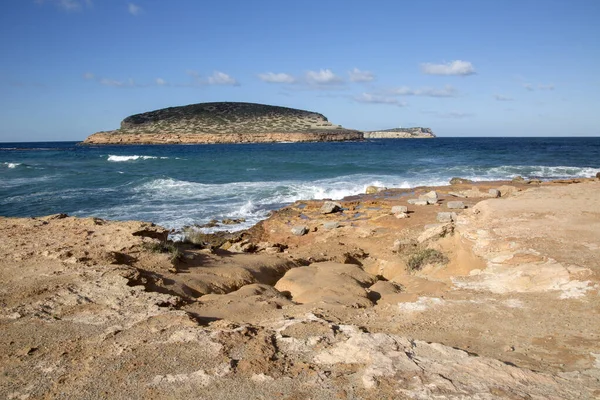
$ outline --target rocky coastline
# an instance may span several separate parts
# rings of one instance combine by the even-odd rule
[[[415,127],[413,128],[398,128],[376,131],[363,132],[364,139],[425,139],[423,138],[429,139],[437,137],[430,128]]]
[[[368,194],[333,201],[297,201],[247,231],[209,235],[190,231],[185,242],[169,242],[169,231],[153,224],[133,221],[123,222],[58,215],[35,218],[0,218],[0,278],[2,282],[0,324],[0,398],[281,398],[294,399],[469,398],[498,399],[533,398],[592,399],[600,397],[600,355],[598,348],[600,297],[600,178],[542,182],[538,181],[472,182],[457,178],[449,186],[406,189],[369,188]]]

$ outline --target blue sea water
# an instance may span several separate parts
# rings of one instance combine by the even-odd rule
[[[452,138],[385,140],[335,143],[292,143],[216,145],[88,146],[79,146],[74,142],[24,143],[0,143],[0,216],[38,216],[57,213],[122,220],[146,220],[171,228],[205,223],[214,218],[245,218],[247,222],[227,229],[243,229],[267,217],[268,212],[300,199],[341,198],[345,196],[362,193],[368,185],[407,188],[423,185],[447,185],[450,178],[456,176],[477,180],[510,179],[517,175],[529,178],[551,179],[595,176],[600,170],[600,137],[588,138]]]

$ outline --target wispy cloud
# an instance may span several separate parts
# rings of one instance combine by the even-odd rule
[[[306,81],[309,84],[318,86],[325,85],[332,85],[339,84],[343,82],[343,80],[329,69],[322,69],[318,71],[307,71],[305,75]]]
[[[100,78],[99,83],[104,86],[118,87],[120,88],[131,87],[142,86],[140,85],[136,85],[135,81],[131,78],[125,81],[112,79],[110,78]]]
[[[400,102],[397,98],[389,96],[384,96],[375,94],[367,93],[362,93],[359,95],[352,98],[357,102],[361,103],[380,104],[394,105],[402,107],[408,104],[404,102]]]
[[[458,90],[451,85],[447,85],[442,88],[433,88],[429,87],[413,89],[405,86],[386,90],[386,92],[392,95],[401,96],[413,96],[436,97],[456,97],[458,94]]]
[[[350,79],[351,82],[370,82],[374,80],[375,78],[374,74],[370,71],[364,71],[357,68],[353,68],[352,70],[348,72]]]
[[[294,76],[284,73],[278,73],[269,72],[265,73],[258,74],[259,79],[264,82],[271,83],[278,83],[291,84],[296,82],[298,80]]]
[[[238,86],[239,84],[236,79],[225,73],[220,71],[214,71],[212,75],[208,77],[207,81],[209,85],[227,85]]]
[[[493,97],[498,101],[513,101],[514,99],[514,98],[507,96],[499,94],[495,94]]]
[[[87,80],[94,80],[95,78],[95,74],[90,72],[87,72],[83,74],[83,78]]]
[[[523,86],[526,90],[530,91],[541,90],[551,91],[555,89],[555,85],[553,84],[540,84],[536,85],[529,83],[524,83]]]
[[[421,64],[421,71],[426,74],[433,75],[452,75],[465,76],[472,75],[476,73],[475,69],[471,62],[459,60],[456,60],[451,62],[442,64],[426,63]]]
[[[156,78],[155,83],[157,84],[155,85],[162,86],[166,86],[168,84],[164,79],[160,78]]]
[[[57,7],[66,11],[79,11],[86,7],[92,7],[93,3],[92,0],[35,0],[35,4],[43,4],[48,3],[53,4]]]
[[[131,15],[136,16],[140,15],[141,14],[143,10],[140,6],[133,3],[128,3],[128,11]]]

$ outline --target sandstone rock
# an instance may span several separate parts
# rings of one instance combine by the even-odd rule
[[[428,200],[416,199],[410,199],[409,198],[408,203],[413,205],[424,206],[429,204]]]
[[[457,177],[452,177],[449,182],[451,185],[464,184],[469,183],[473,183],[473,181],[468,179]]]
[[[395,217],[398,219],[402,219],[409,218],[409,217],[408,213],[404,212],[400,212],[400,213],[395,214]]]
[[[518,175],[519,176],[515,176],[512,180],[513,183],[524,183],[525,181],[525,180],[522,176]]]
[[[402,287],[399,285],[389,281],[379,280],[369,288],[369,292],[368,295],[369,299],[375,303],[385,302],[386,298],[392,297],[392,295],[400,293],[402,291]]]
[[[410,239],[398,239],[393,242],[392,250],[396,252],[400,252],[408,250],[414,248],[417,244],[414,240]]]
[[[323,224],[323,227],[328,230],[339,228],[342,225],[337,221],[330,221],[332,222],[327,222]]]
[[[391,208],[391,212],[394,214],[403,213],[407,213],[408,211],[408,207],[406,206],[396,205],[398,206],[394,206]]]
[[[342,210],[342,207],[340,203],[329,201],[325,201],[320,210],[321,214],[327,214],[334,213],[338,212]]]
[[[275,288],[281,292],[289,292],[296,303],[313,303],[318,302],[335,303],[355,307],[369,307],[373,304],[368,298],[367,288],[377,281],[374,276],[363,271],[359,266],[352,264],[345,264],[330,262],[319,262],[308,266],[291,269],[276,283]]]
[[[457,215],[455,212],[439,212],[436,217],[436,221],[443,223],[448,222],[452,222],[456,221]]]
[[[375,194],[387,189],[386,187],[370,186],[368,186],[365,191],[366,194]]]
[[[500,190],[496,189],[489,189],[488,193],[493,197],[496,198],[501,197],[501,193]]]
[[[427,201],[428,204],[436,204],[438,200],[438,195],[436,191],[431,191],[423,195],[419,196],[419,200],[423,200]]]
[[[424,231],[417,239],[418,243],[422,243],[426,241],[440,238],[445,236],[453,232],[453,225],[450,223],[440,223],[438,224],[432,224],[426,225]]]
[[[309,228],[306,226],[295,226],[291,229],[291,233],[296,236],[302,236],[308,233],[309,232]]]
[[[596,173],[596,179],[599,179],[600,181],[600,172]]]
[[[462,209],[466,208],[465,204],[461,201],[451,201],[447,202],[447,207],[450,209]]]
[[[231,252],[242,253],[250,253],[254,252],[257,248],[257,246],[247,240],[244,240],[244,241],[233,243],[227,250]]]

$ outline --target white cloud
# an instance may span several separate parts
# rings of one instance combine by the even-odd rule
[[[406,106],[406,102],[401,102],[396,98],[388,96],[385,96],[367,93],[363,93],[354,97],[355,101],[360,103],[383,104],[395,105],[400,106]]]
[[[213,85],[232,85],[236,86],[239,85],[237,81],[234,78],[227,74],[219,71],[214,71],[212,75],[208,77],[208,84]]]
[[[342,83],[342,79],[336,75],[329,69],[322,69],[318,71],[307,71],[305,77],[306,75],[306,80],[308,84],[313,85],[321,86],[322,85],[329,85]]]
[[[406,86],[393,89],[387,91],[391,94],[399,96],[413,96],[436,97],[455,97],[458,93],[457,89],[450,85],[446,85],[445,87],[440,89],[432,88],[424,88],[412,89]]]
[[[89,7],[93,6],[92,0],[35,0],[35,3],[39,4],[50,3],[66,11],[77,11],[81,10],[84,6]]]
[[[511,97],[503,95],[497,94],[495,94],[494,97],[497,101],[512,101],[515,100]]]
[[[167,85],[167,83],[164,79],[160,78],[156,78],[155,83],[159,86],[163,86]]]
[[[291,75],[284,73],[278,73],[269,72],[263,73],[258,75],[259,79],[265,82],[270,83],[285,83],[289,84],[297,82],[295,78]]]
[[[125,81],[121,81],[109,78],[101,78],[99,81],[101,85],[115,87],[131,87],[135,86],[135,82],[130,78],[129,80]]]
[[[463,76],[472,75],[476,73],[475,69],[471,62],[459,60],[456,60],[449,63],[444,64],[440,64],[426,63],[421,64],[421,69],[423,73],[431,75],[456,75]]]
[[[358,68],[355,68],[350,71],[348,71],[348,73],[350,77],[350,81],[355,82],[369,82],[374,80],[375,78],[374,74],[372,72],[368,71],[359,70]]]
[[[91,72],[87,72],[83,74],[83,78],[86,80],[94,80],[95,78],[95,74]]]
[[[136,16],[140,15],[141,11],[142,13],[142,8],[139,6],[133,3],[128,3],[128,11],[131,15]]]

